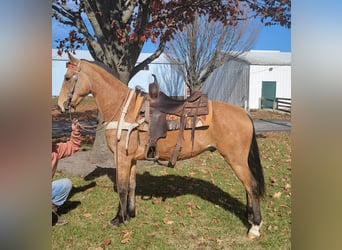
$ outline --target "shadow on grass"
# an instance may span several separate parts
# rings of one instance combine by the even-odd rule
[[[148,199],[152,199],[152,197],[161,197],[164,202],[168,198],[172,198],[188,194],[195,195],[214,204],[219,206],[232,213],[239,218],[246,227],[250,226],[247,220],[245,211],[246,211],[245,205],[240,201],[227,193],[215,185],[207,181],[187,176],[170,175],[158,176],[154,176],[147,172],[142,173],[144,174],[137,174],[136,179],[136,196],[140,196],[144,200]],[[116,177],[114,168],[101,167],[97,166],[96,169],[83,178],[86,180],[92,180],[103,175],[107,175],[113,183],[115,183]]]
[[[78,207],[81,203],[80,201],[70,201],[70,198],[77,193],[86,191],[87,190],[91,188],[96,186],[96,182],[92,182],[88,184],[80,187],[74,187],[72,188],[68,197],[68,200],[58,209],[58,213],[63,214],[65,214],[74,209]]]

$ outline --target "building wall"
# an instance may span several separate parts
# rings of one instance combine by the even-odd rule
[[[249,88],[248,84],[249,78],[249,65],[245,61],[239,60],[230,60],[222,65],[218,68],[212,72],[212,73],[205,82],[202,88],[202,92],[207,95],[209,99],[218,101],[222,101],[230,103],[241,107],[245,107],[248,99]]]
[[[260,109],[259,105],[262,92],[262,81],[276,81],[276,97],[291,98],[291,66],[287,65],[250,65],[249,86],[249,109]]]

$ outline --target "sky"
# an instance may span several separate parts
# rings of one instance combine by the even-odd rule
[[[252,48],[254,50],[277,50],[283,52],[291,52],[291,29],[286,28],[279,26],[269,26],[267,27],[263,27],[256,42]],[[143,52],[150,53],[154,52],[154,51],[157,47],[158,46],[151,43],[146,43],[144,47]]]
[[[258,39],[253,47],[254,50],[279,50],[282,52],[291,52],[291,29],[286,28],[279,26],[274,26],[270,27],[263,27],[259,35]]]

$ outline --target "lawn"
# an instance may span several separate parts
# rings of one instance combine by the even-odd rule
[[[63,216],[70,222],[66,225],[52,227],[52,249],[273,249],[291,249],[291,141],[289,132],[279,132],[277,133],[261,133],[257,134],[266,183],[266,194],[261,203],[263,217],[262,236],[258,239],[251,241],[245,236],[249,226],[244,220],[245,204],[245,193],[242,185],[220,155],[216,152],[212,153],[206,152],[192,159],[178,162],[173,169],[157,165],[144,163],[138,165],[136,196],[137,204],[137,216],[128,223],[117,228],[112,227],[107,223],[115,216],[118,205],[118,197],[113,188],[113,182],[115,178],[115,170],[110,168],[98,168],[90,175],[84,178],[63,173],[57,173],[55,178],[67,177],[72,180],[74,187],[70,198],[63,208]]]

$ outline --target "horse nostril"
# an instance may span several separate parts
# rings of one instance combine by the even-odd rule
[[[63,106],[65,110],[65,111],[69,110],[70,105],[69,104],[66,100],[63,104]]]

